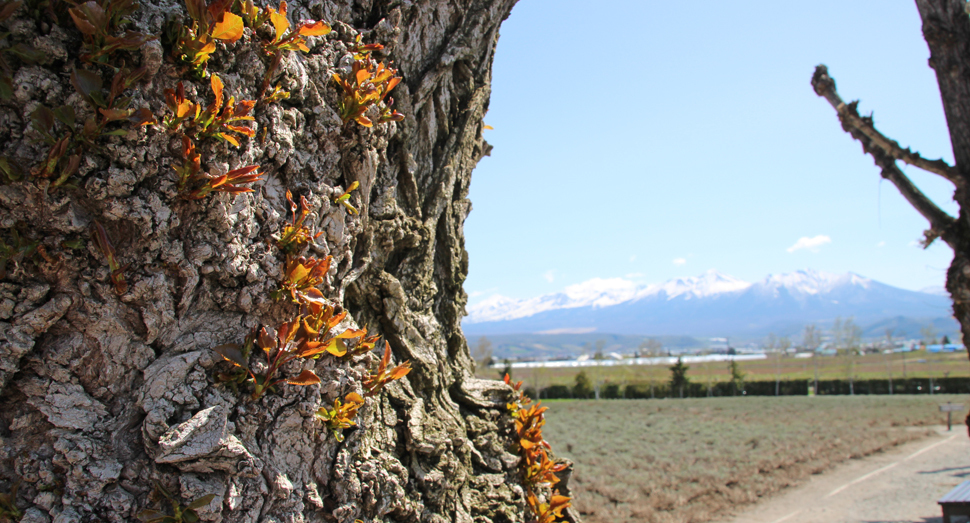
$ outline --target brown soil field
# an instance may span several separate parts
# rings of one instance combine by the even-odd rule
[[[575,461],[575,471],[570,482],[575,505],[587,523],[625,522],[698,523],[721,517],[845,460],[862,457],[929,434],[928,426],[945,424],[945,415],[938,411],[939,402],[966,402],[968,397],[949,395],[921,396],[890,396],[770,397],[650,400],[549,401],[545,435],[557,454]],[[963,430],[959,420],[954,430]]]

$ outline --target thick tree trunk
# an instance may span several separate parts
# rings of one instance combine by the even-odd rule
[[[955,318],[960,322],[964,341],[970,341],[970,233],[970,201],[965,184],[970,181],[970,59],[970,18],[965,10],[965,3],[958,0],[916,0],[922,21],[922,30],[930,52],[929,64],[936,72],[957,170],[963,182],[957,185],[954,198],[960,205],[960,214],[955,223],[953,233],[946,240],[954,252],[954,258],[947,274],[947,288],[953,300]]]
[[[151,495],[156,481],[187,503],[208,493],[217,495],[199,514],[208,521],[521,521],[524,507],[514,453],[509,453],[508,386],[474,378],[467,346],[459,325],[467,298],[461,287],[468,268],[461,226],[471,207],[466,196],[472,169],[489,148],[481,135],[499,26],[516,0],[296,1],[289,6],[289,20],[322,19],[335,26],[332,35],[312,38],[310,53],[288,53],[279,80],[292,97],[255,110],[257,135],[235,149],[222,142],[202,145],[203,164],[215,172],[260,163],[266,174],[253,193],[230,196],[222,192],[194,202],[178,198],[171,166],[181,162],[180,142],[157,125],[107,139],[100,150],[86,153],[73,188],[45,191],[42,181],[30,179],[0,186],[0,237],[10,245],[15,234],[40,242],[47,254],[8,264],[0,292],[0,492],[19,482],[16,504],[30,522],[130,521],[144,507],[162,508]],[[414,371],[365,404],[358,425],[341,444],[312,416],[317,408],[360,388],[366,366],[325,357],[308,363],[324,381],[320,386],[286,386],[255,401],[213,379],[227,364],[211,348],[240,341],[255,324],[273,325],[293,315],[293,305],[268,297],[280,282],[282,261],[267,240],[289,219],[285,189],[309,199],[315,229],[323,231],[314,254],[334,256],[329,296],[342,301],[356,323],[387,337],[396,361],[411,360]],[[0,155],[29,167],[39,163],[48,149],[29,128],[33,109],[71,104],[80,116],[90,110],[72,88],[68,73],[77,63],[80,34],[66,16],[55,26],[42,10],[21,7],[8,23],[14,42],[28,43],[46,54],[40,65],[21,65],[14,75],[14,98],[0,104]],[[405,121],[366,128],[341,122],[332,72],[350,70],[349,44],[359,31],[367,42],[383,43],[405,80],[391,93]],[[267,66],[251,35],[214,53],[210,66],[237,99],[255,99]],[[128,58],[150,68],[149,82],[134,93],[134,105],[164,114],[163,88],[174,88],[180,76],[157,41]],[[95,219],[103,224],[126,270],[129,291],[119,297],[113,292],[106,263],[90,236]],[[148,34],[161,34],[167,17],[186,18],[180,1],[143,0],[132,27]],[[353,182],[361,183],[351,200],[362,212],[354,217],[332,200]],[[207,104],[211,96],[207,83],[183,78],[190,96]]]

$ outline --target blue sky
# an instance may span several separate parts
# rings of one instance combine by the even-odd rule
[[[521,0],[503,26],[495,59],[492,96],[486,122],[495,128],[484,135],[495,148],[474,170],[470,193],[473,209],[464,227],[471,265],[465,287],[474,302],[493,294],[526,299],[593,278],[622,278],[653,283],[714,269],[748,281],[805,268],[837,273],[852,272],[909,290],[943,285],[952,252],[941,242],[925,250],[915,245],[927,225],[840,127],[833,109],[811,90],[810,79],[816,64],[826,63],[843,99],[861,99],[860,112],[874,112],[877,129],[928,157],[953,161],[945,119],[914,2],[830,1],[661,2],[637,0]],[[939,206],[955,214],[951,188],[945,180],[910,167],[903,169]]]

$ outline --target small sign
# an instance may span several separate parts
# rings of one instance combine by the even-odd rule
[[[943,404],[939,406],[940,412],[953,412],[960,411],[964,410],[965,406],[964,404],[958,404],[946,403],[948,404]]]

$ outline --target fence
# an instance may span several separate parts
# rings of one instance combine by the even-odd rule
[[[600,387],[599,399],[630,399],[744,396],[776,396],[776,381],[747,381],[742,388],[736,388],[732,382],[702,383],[689,383],[681,389],[671,390],[667,382],[625,384],[607,383]],[[970,377],[948,377],[944,378],[923,378],[893,379],[893,394],[970,394]],[[819,380],[817,395],[862,395],[889,394],[889,381],[885,379],[852,380]],[[595,397],[595,392],[586,398],[575,396],[573,388],[565,385],[553,385],[541,389],[538,398],[543,399],[586,399]],[[778,395],[807,395],[814,382],[810,380],[783,380],[778,383]],[[528,388],[525,393],[533,398],[537,397],[534,390]]]

